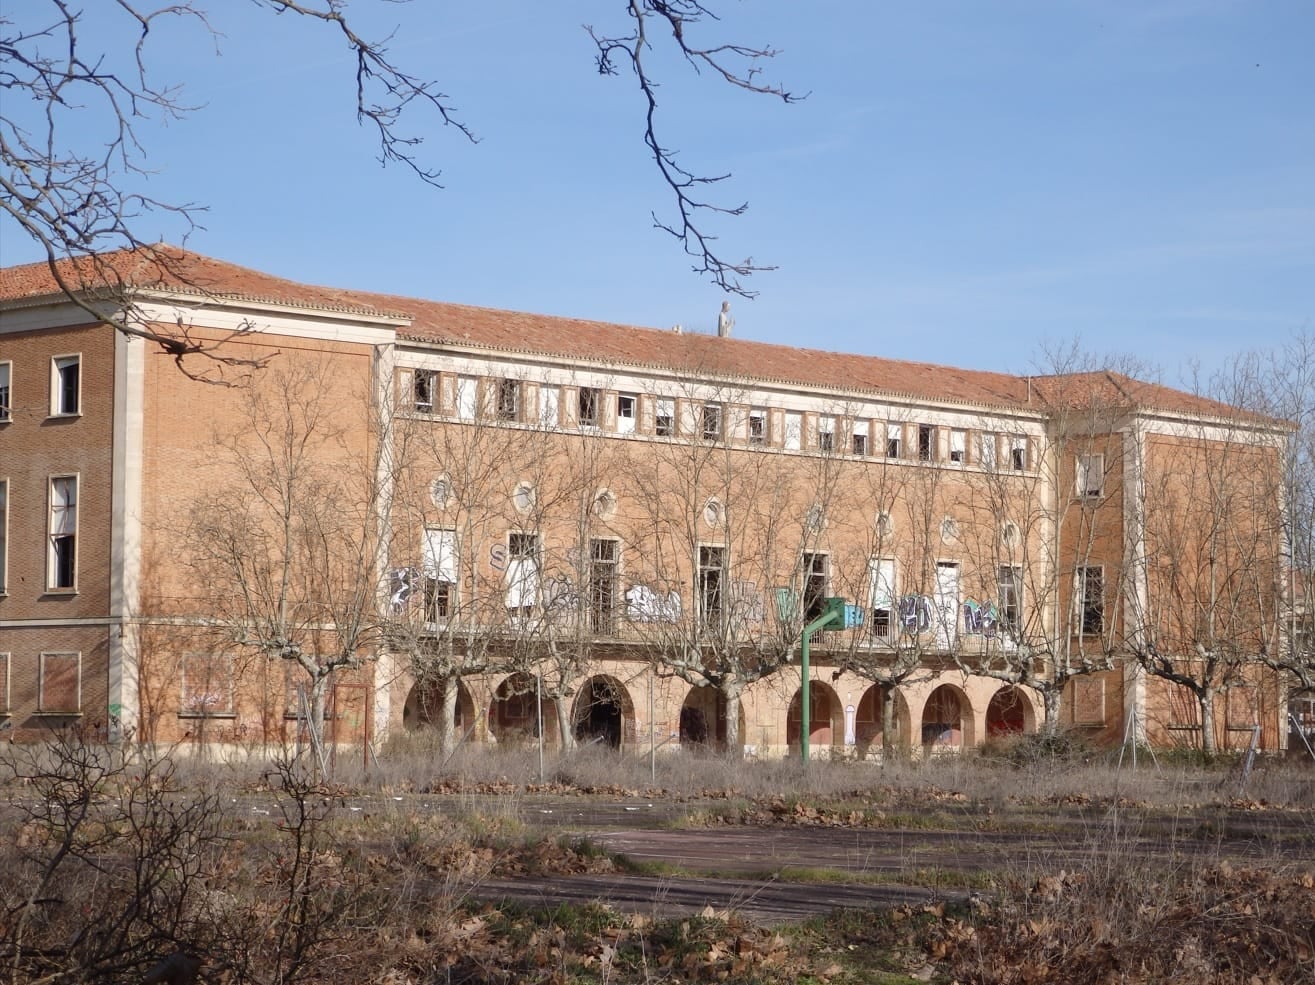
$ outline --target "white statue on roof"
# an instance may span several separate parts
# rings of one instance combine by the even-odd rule
[[[729,337],[734,325],[734,317],[730,312],[730,301],[723,301],[720,312],[718,316],[718,337]]]

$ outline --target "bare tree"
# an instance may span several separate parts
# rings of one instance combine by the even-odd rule
[[[1178,687],[1170,690],[1169,724],[1195,725],[1205,756],[1218,752],[1220,735],[1230,722],[1217,719],[1221,701],[1227,700],[1245,716],[1242,725],[1254,724],[1264,699],[1256,672],[1264,655],[1278,652],[1281,617],[1284,540],[1280,504],[1282,432],[1272,422],[1235,405],[1241,394],[1226,384],[1214,392],[1223,402],[1174,429],[1141,436],[1142,477],[1140,531],[1144,545],[1145,593],[1128,593],[1129,614],[1122,643],[1150,674]],[[1188,694],[1195,709],[1176,708],[1173,703]]]
[[[185,99],[182,79],[160,77],[152,65],[157,48],[168,44],[168,30],[191,28],[219,42],[223,34],[211,21],[219,11],[200,0],[181,0],[166,4],[119,0],[98,12],[103,21],[91,26],[83,10],[63,0],[35,0],[0,11],[0,92],[0,209],[42,250],[58,288],[96,320],[155,343],[180,361],[189,354],[245,366],[212,341],[192,337],[187,325],[154,324],[134,301],[143,263],[185,280],[188,275],[169,250],[152,246],[153,218],[166,217],[195,229],[203,205],[161,200],[147,192],[150,126],[184,121],[198,110]],[[738,279],[762,268],[749,260],[736,263],[724,260],[700,216],[709,212],[738,215],[746,206],[723,207],[704,200],[697,191],[728,176],[701,176],[685,168],[659,140],[655,121],[659,81],[646,56],[657,46],[669,45],[671,54],[737,88],[794,101],[790,92],[760,80],[761,63],[776,53],[771,49],[702,38],[717,16],[707,4],[685,0],[673,3],[636,0],[625,9],[634,31],[626,36],[588,30],[597,45],[599,71],[611,75],[622,58],[630,64],[647,104],[645,136],[663,182],[675,195],[680,222],[657,224],[678,238],[701,270],[728,291],[748,295]],[[252,0],[273,15],[292,15],[347,49],[343,67],[354,74],[356,116],[376,137],[380,163],[401,165],[425,183],[439,188],[440,172],[419,157],[427,119],[473,142],[476,137],[436,82],[412,73],[391,57],[388,40],[363,36],[346,0]],[[649,29],[659,23],[671,29],[667,38]],[[406,130],[403,119],[419,121]]]
[[[187,561],[214,601],[215,628],[234,642],[301,670],[306,684],[309,726],[314,740],[322,740],[329,686],[340,672],[359,669],[374,657],[383,629],[378,613],[382,537],[380,519],[384,489],[379,480],[378,445],[351,443],[353,419],[373,413],[368,394],[353,396],[327,360],[276,367],[242,393],[237,424],[215,436],[233,481],[207,491],[197,500],[186,541]]]

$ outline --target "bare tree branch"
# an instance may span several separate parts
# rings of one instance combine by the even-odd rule
[[[694,272],[708,275],[721,289],[750,299],[758,293],[745,288],[740,279],[775,267],[755,263],[752,257],[736,262],[725,259],[716,248],[716,237],[705,231],[701,217],[707,213],[737,216],[747,211],[747,201],[733,206],[720,205],[703,197],[703,188],[725,181],[730,175],[699,175],[680,164],[677,151],[664,146],[657,133],[657,90],[660,84],[646,62],[646,55],[653,49],[649,32],[650,22],[669,27],[677,53],[699,74],[706,70],[731,85],[753,93],[774,96],[789,104],[805,98],[761,79],[762,63],[779,53],[775,48],[723,43],[703,47],[685,33],[706,19],[717,20],[716,15],[700,0],[629,0],[627,11],[634,28],[628,35],[599,34],[591,25],[584,27],[597,47],[596,63],[600,75],[618,75],[618,63],[628,63],[646,103],[644,140],[666,185],[673,191],[679,220],[668,222],[653,214],[654,225],[679,240],[688,256],[695,257]]]

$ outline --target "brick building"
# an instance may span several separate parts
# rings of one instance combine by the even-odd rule
[[[994,732],[1035,730],[1046,717],[1115,743],[1130,732],[1155,743],[1244,744],[1257,726],[1266,748],[1283,743],[1284,694],[1255,656],[1283,633],[1275,468],[1283,427],[1193,395],[1106,372],[1026,377],[763,344],[719,334],[645,329],[304,285],[164,246],[146,254],[112,254],[84,276],[87,306],[213,347],[178,364],[160,345],[108,329],[61,293],[45,264],[0,271],[0,643],[6,722],[16,735],[77,722],[160,740],[283,741],[306,713],[317,668],[338,660],[347,669],[323,676],[331,731],[342,742],[439,721],[489,741],[601,741],[622,747],[721,742],[764,757],[798,746],[802,726],[798,631],[835,596],[862,608],[865,624],[814,639],[808,719],[813,754],[873,755],[884,741],[931,748],[979,744]]]

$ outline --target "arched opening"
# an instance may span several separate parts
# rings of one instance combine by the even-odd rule
[[[894,738],[896,749],[908,746],[909,726],[909,711],[907,702],[900,691],[887,685],[873,685],[864,692],[856,709],[855,736],[858,756],[862,758],[882,752],[882,716],[883,700],[889,691],[894,691]]]
[[[1022,734],[1033,730],[1033,713],[1031,705],[1022,691],[1016,687],[1011,685],[1000,688],[992,697],[988,705],[986,720],[987,738]]]
[[[681,707],[679,723],[679,739],[682,747],[692,749],[715,749],[725,752],[727,739],[727,703],[724,694],[717,688],[706,685],[690,688]],[[743,702],[738,709],[738,727],[739,743],[743,745],[745,733],[745,716]]]
[[[966,740],[967,698],[959,688],[948,684],[937,687],[930,695],[924,707],[921,723],[921,740],[925,750],[962,748]]]
[[[543,737],[547,745],[556,745],[558,737],[557,719],[552,702],[546,700],[540,703],[537,698],[535,676],[520,671],[503,680],[496,690],[489,717],[490,732],[499,743],[513,744],[537,739],[539,735],[539,712],[541,704]]]
[[[464,684],[459,681],[443,681],[434,683],[424,682],[415,684],[408,693],[403,710],[403,728],[408,731],[415,731],[437,725],[446,694],[446,688],[455,686],[457,691],[456,705],[454,711],[454,728],[460,734],[476,720],[474,702]]]
[[[590,678],[584,685],[577,696],[572,715],[575,739],[582,744],[600,744],[616,749],[620,748],[628,726],[633,730],[633,704],[623,684],[615,678],[601,675]]]
[[[810,683],[810,708],[809,741],[810,749],[843,746],[844,732],[843,706],[832,686],[813,679]],[[787,716],[787,745],[793,750],[799,749],[802,732],[802,687],[792,697]]]

